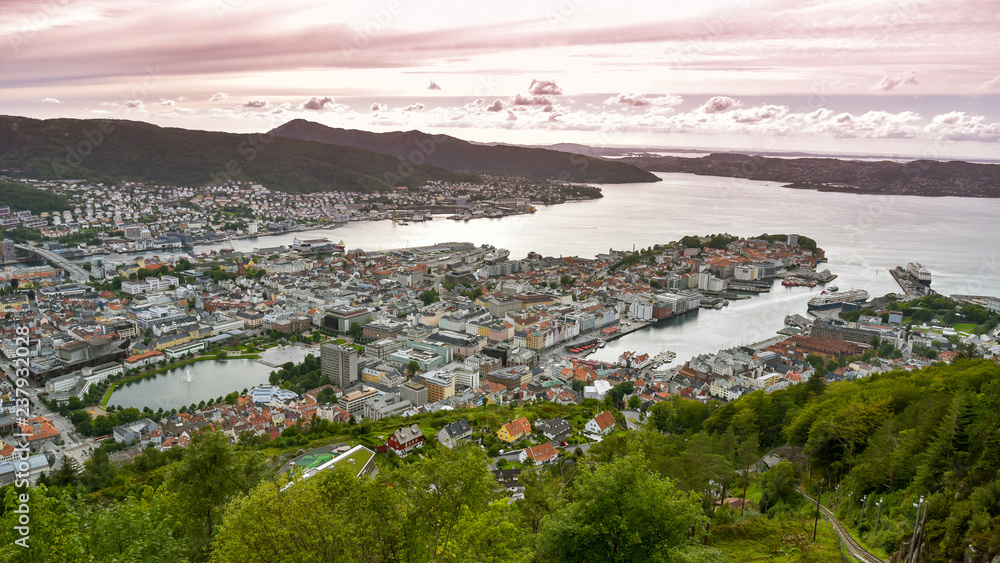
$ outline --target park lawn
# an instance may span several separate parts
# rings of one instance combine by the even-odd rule
[[[740,521],[733,524],[717,526],[710,531],[708,545],[720,550],[728,561],[744,561],[765,560],[771,563],[841,563],[839,540],[832,526],[821,519],[818,526],[816,543],[812,541],[813,527],[813,519],[789,517],[776,520],[772,520],[764,516],[758,516]]]
[[[956,331],[969,332],[975,329],[978,325],[974,323],[954,323],[952,326]]]

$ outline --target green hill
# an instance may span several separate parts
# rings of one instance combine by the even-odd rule
[[[17,182],[10,182],[0,181],[0,206],[9,206],[12,211],[29,210],[36,214],[47,212],[61,211],[70,209],[69,203],[64,197]]]
[[[338,190],[357,191],[376,191],[400,185],[415,186],[431,180],[456,181],[478,181],[477,176],[455,172],[429,164],[415,166],[403,165],[398,158],[361,149],[259,134],[236,134],[161,127],[147,123],[121,120],[33,119],[0,115],[0,168],[20,168],[23,176],[40,179],[85,179],[108,182],[123,180],[194,186],[216,183],[230,179],[258,182],[270,188],[292,192],[308,192]]]
[[[490,145],[476,144],[445,135],[433,135],[418,131],[380,133],[334,128],[297,118],[274,129],[270,133],[276,136],[357,147],[461,171],[500,176],[514,176],[575,182],[608,183],[655,182],[660,180],[656,175],[629,164],[553,150],[505,145]]]
[[[673,397],[650,408],[645,432],[618,429],[581,455],[563,451],[556,463],[520,473],[525,497],[509,503],[489,472],[487,456],[476,443],[448,451],[431,437],[446,424],[465,417],[488,451],[497,447],[494,429],[511,419],[564,417],[575,430],[605,408],[621,419],[615,405],[588,400],[577,406],[548,403],[443,411],[350,424],[318,420],[289,428],[271,443],[245,432],[234,446],[223,433],[198,434],[186,449],[148,450],[133,462],[117,467],[101,447],[81,470],[70,462],[30,492],[31,545],[54,560],[81,561],[398,561],[677,561],[686,563],[761,560],[832,563],[842,561],[839,544],[826,523],[812,541],[814,507],[795,490],[800,483],[813,494],[825,478],[823,500],[866,548],[884,557],[909,543],[920,497],[927,499],[921,561],[991,562],[1000,551],[1000,364],[966,359],[913,372],[899,371],[825,385],[819,379],[770,393],[758,391],[723,406]],[[292,458],[318,447],[347,442],[377,448],[395,429],[415,423],[429,438],[410,458],[376,456],[377,477],[357,479],[351,471],[334,469],[291,485],[276,470]],[[17,544],[18,488],[0,489],[4,498],[1,554],[10,560],[30,560]],[[795,463],[781,462],[757,474],[762,453],[781,444]],[[753,504],[743,512],[717,505],[722,498],[744,495]],[[128,408],[120,414],[135,420],[143,414]]]

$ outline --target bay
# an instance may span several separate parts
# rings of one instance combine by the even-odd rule
[[[1000,234],[1000,199],[868,195],[783,188],[779,183],[672,173],[656,173],[664,181],[651,183],[600,185],[604,198],[539,208],[535,214],[462,222],[438,217],[432,221],[399,225],[389,221],[351,222],[340,228],[232,241],[238,251],[291,244],[294,238],[326,237],[335,242],[342,240],[349,249],[380,250],[456,241],[490,244],[509,249],[512,259],[525,257],[530,250],[544,255],[590,257],[610,249],[642,248],[692,235],[704,235],[724,232],[744,237],[768,233],[794,233],[812,238],[827,252],[827,268],[839,276],[833,283],[841,289],[866,289],[874,296],[900,291],[888,270],[915,260],[924,264],[933,272],[933,288],[944,294],[1000,295],[1000,260],[997,255]],[[723,310],[706,310],[628,335],[594,354],[594,358],[611,359],[626,349],[656,353],[665,348],[677,352],[679,362],[697,354],[772,337],[782,326],[785,314],[806,312],[806,302],[822,288],[786,288],[776,284],[771,293],[732,303]],[[220,247],[207,246],[194,249],[199,253]]]

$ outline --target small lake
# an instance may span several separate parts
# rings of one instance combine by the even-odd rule
[[[165,410],[178,409],[229,394],[234,391],[239,391],[267,383],[269,374],[274,369],[249,359],[232,359],[228,360],[205,360],[166,371],[151,377],[125,384],[115,389],[107,405],[142,408],[147,406],[154,411],[160,408]],[[190,370],[190,383],[187,375]]]

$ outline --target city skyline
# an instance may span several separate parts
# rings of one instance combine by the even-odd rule
[[[1000,51],[992,40],[1000,26],[990,3],[978,0],[839,3],[716,1],[681,7],[634,1],[613,4],[576,1],[507,3],[489,10],[456,2],[438,3],[433,10],[404,1],[329,4],[302,0],[277,6],[246,0],[164,3],[52,2],[7,2],[3,12],[2,103],[7,113],[38,118],[105,118],[143,120],[163,126],[241,132],[264,131],[298,117],[332,126],[378,131],[417,129],[473,140],[534,144],[573,142],[597,146],[644,146],[920,155],[946,159],[995,156],[1000,133]]]

